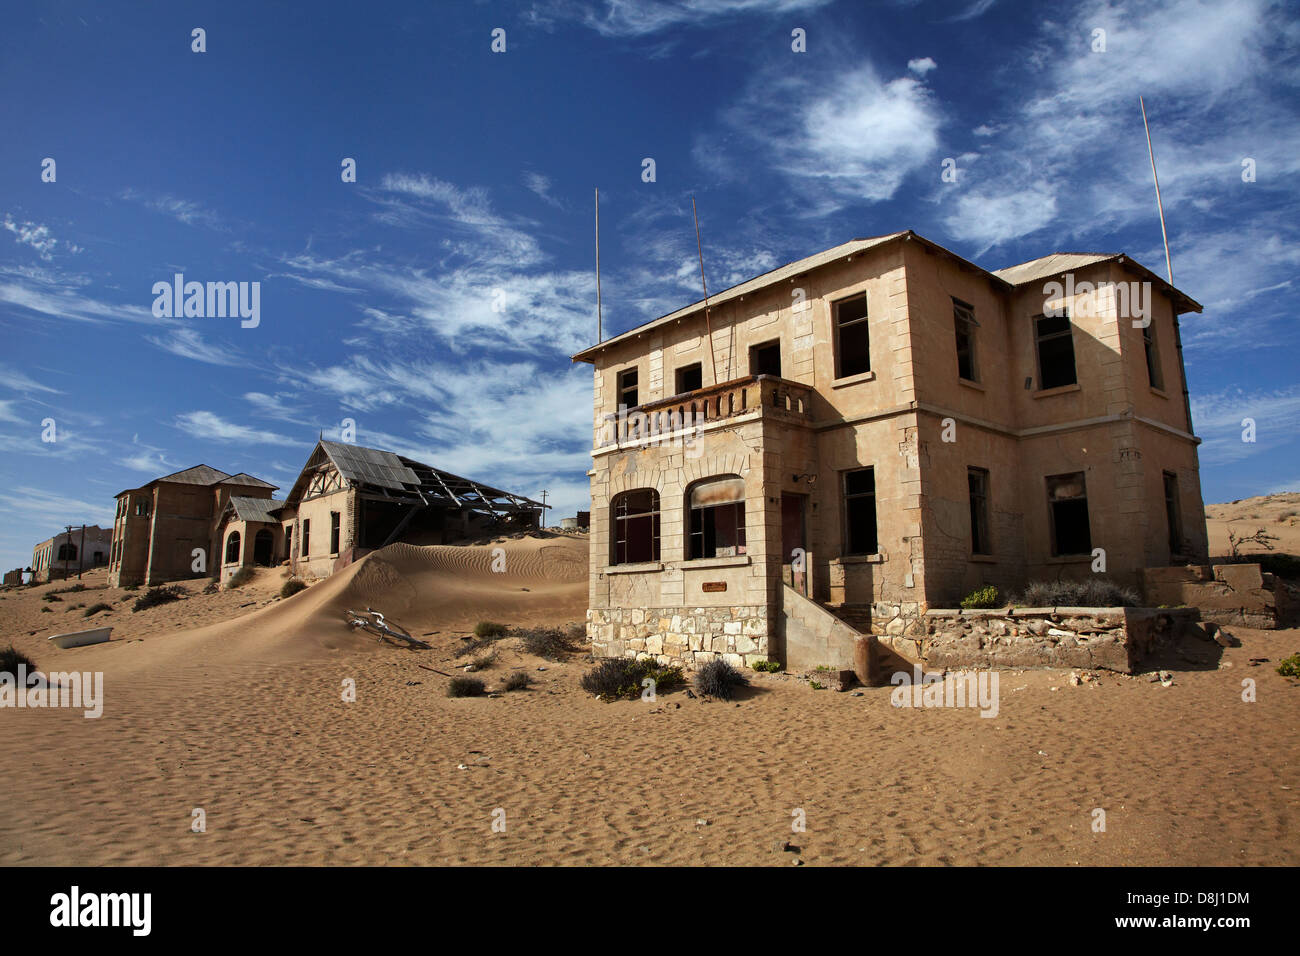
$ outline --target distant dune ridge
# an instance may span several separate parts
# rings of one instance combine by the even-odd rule
[[[1228,534],[1230,530],[1239,537],[1253,535],[1259,528],[1278,538],[1271,543],[1276,551],[1300,556],[1300,492],[1287,492],[1242,499],[1228,503],[1205,505],[1210,553],[1215,558],[1227,556],[1230,550]],[[1242,554],[1262,553],[1268,550],[1252,542],[1240,548]]]

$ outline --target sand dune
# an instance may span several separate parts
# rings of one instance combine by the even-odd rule
[[[1300,556],[1300,491],[1241,499],[1233,502],[1206,505],[1210,555],[1216,558],[1230,554],[1229,530],[1239,538],[1252,535],[1261,529],[1278,540],[1269,542],[1275,551]],[[1269,549],[1252,541],[1240,546],[1240,553],[1244,555],[1266,553]]]
[[[520,669],[533,676],[533,687],[491,698],[449,699],[444,692],[466,632],[480,618],[515,624],[558,624],[585,618],[586,539],[505,540],[507,573],[491,571],[492,546],[386,549],[284,601],[275,599],[282,577],[272,570],[238,591],[192,597],[134,615],[121,607],[136,595],[97,589],[66,598],[113,601],[120,642],[56,653],[42,639],[81,612],[41,612],[43,587],[7,593],[0,602],[0,645],[11,639],[47,667],[103,669],[107,683],[104,716],[94,721],[68,710],[0,710],[6,786],[0,789],[0,865],[273,864],[790,864],[796,855],[773,847],[790,840],[805,864],[1053,865],[1296,864],[1300,857],[1293,835],[1300,816],[1300,742],[1291,731],[1300,716],[1300,685],[1275,674],[1272,661],[1300,649],[1300,632],[1233,631],[1243,643],[1211,664],[1174,660],[1172,685],[1105,673],[1077,687],[1056,672],[1001,672],[1000,714],[988,720],[974,710],[893,709],[888,687],[836,695],[782,675],[755,675],[753,688],[732,704],[669,692],[654,702],[599,703],[579,689],[584,653],[556,662],[532,658],[507,641],[482,675],[491,689]],[[351,633],[340,618],[344,607],[376,606],[433,647],[412,652]],[[1258,681],[1258,702],[1241,702],[1241,679]],[[791,832],[793,811],[806,814],[806,833]],[[1108,815],[1104,834],[1091,829],[1097,807]],[[195,808],[206,814],[206,832],[192,832]],[[343,682],[356,686],[355,702],[341,699]],[[496,811],[505,811],[506,832],[493,831]]]

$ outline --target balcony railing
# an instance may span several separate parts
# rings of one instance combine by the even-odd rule
[[[810,387],[775,376],[759,375],[738,379],[647,403],[604,416],[601,431],[597,438],[597,447],[628,442],[636,443],[727,420],[758,411],[794,422],[807,421],[810,417]]]

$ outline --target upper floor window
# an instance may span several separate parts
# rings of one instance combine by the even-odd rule
[[[746,554],[745,523],[745,488],[743,479],[733,476],[706,480],[693,485],[688,494],[689,528],[688,557],[692,559],[733,556]]]
[[[975,331],[978,325],[974,315],[973,307],[953,298],[954,320],[959,377],[962,379],[974,382],[978,381],[975,357]]]
[[[845,521],[844,555],[859,555],[874,554],[878,552],[877,518],[875,497],[874,468],[867,468],[845,472],[843,478]]]
[[[1148,325],[1142,329],[1145,359],[1149,383],[1152,388],[1163,389],[1163,380],[1160,367],[1158,352],[1156,347],[1154,322],[1148,318]]]
[[[836,378],[842,378],[871,371],[869,339],[867,296],[865,292],[832,304],[832,309],[835,339]]]
[[[654,489],[639,489],[621,493],[614,498],[611,507],[613,520],[612,551],[612,565],[658,561],[660,553],[660,532],[659,495]]]
[[[676,395],[696,390],[702,387],[702,363],[696,363],[676,369]]]
[[[782,376],[781,360],[780,339],[751,346],[749,353],[750,365],[750,375],[765,375]]]
[[[1048,500],[1051,520],[1052,554],[1057,556],[1090,554],[1092,550],[1089,515],[1084,474],[1076,473],[1047,477]]]
[[[148,498],[141,498],[136,500],[135,505],[135,516],[148,516],[150,512],[150,504]]]
[[[620,405],[630,409],[635,407],[639,404],[638,397],[638,369],[634,367],[618,372],[617,383],[618,400]]]
[[[1035,319],[1039,380],[1039,388],[1043,390],[1076,384],[1077,380],[1071,323],[1067,313],[1060,316],[1040,316]]]

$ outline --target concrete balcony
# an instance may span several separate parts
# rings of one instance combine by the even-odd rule
[[[596,448],[650,443],[676,434],[697,432],[709,426],[759,417],[770,418],[794,425],[811,425],[811,387],[772,375],[758,375],[733,380],[606,414],[596,438]]]

